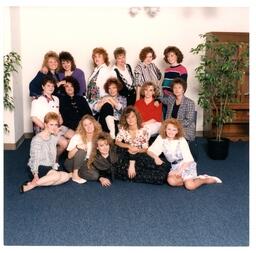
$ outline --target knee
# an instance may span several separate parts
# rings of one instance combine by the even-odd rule
[[[102,115],[107,115],[105,114],[110,115],[112,114],[113,116],[113,108],[111,104],[109,103],[105,103],[102,107],[100,111],[101,116]]]
[[[63,149],[67,149],[66,148],[68,145],[68,140],[65,138],[63,137],[62,136],[58,142],[59,146],[63,148]]]
[[[188,180],[184,182],[184,185],[186,189],[191,191],[196,189],[196,187],[193,181],[194,180]]]
[[[172,176],[168,176],[167,181],[167,183],[171,186],[178,186],[179,185],[176,178]]]

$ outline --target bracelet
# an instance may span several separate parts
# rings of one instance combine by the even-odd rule
[[[80,147],[79,149],[77,144],[76,146],[76,150],[77,148],[79,151]]]

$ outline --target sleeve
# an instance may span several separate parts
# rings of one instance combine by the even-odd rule
[[[67,151],[71,151],[72,150],[76,147],[76,145],[82,144],[81,141],[81,139],[79,135],[77,134],[75,134],[70,140],[69,145],[68,143]]]
[[[82,95],[86,94],[86,85],[85,76],[84,72],[80,69],[77,68],[77,76],[74,78],[77,78],[77,80],[79,83],[80,88],[79,93],[79,95],[84,96]]]
[[[162,76],[162,74],[158,67],[154,64],[154,66],[156,73],[157,79],[160,80]]]
[[[158,156],[163,152],[163,140],[161,136],[159,134],[158,136],[148,149],[148,151],[152,152],[153,153]]]
[[[187,106],[185,107],[187,107],[185,111],[185,115],[184,113],[183,118],[182,122],[181,122],[183,127],[187,127],[191,125],[191,122],[192,124],[194,120],[195,104],[192,100],[186,100],[187,102],[186,101]]]
[[[138,64],[135,68],[134,72],[135,78],[135,86],[139,86],[141,87],[144,82],[143,74],[142,73],[142,69],[140,65]]]
[[[159,122],[162,122],[163,115],[162,108],[162,103],[160,103],[158,107],[155,107],[155,114],[154,112],[155,118],[154,119]]]
[[[183,162],[189,162],[194,161],[193,157],[190,151],[189,146],[185,138],[183,137],[181,140],[181,150],[183,158]]]
[[[99,88],[100,97],[104,96],[105,94],[106,96],[106,93],[104,89],[104,85],[106,81],[110,76],[110,72],[108,68],[107,67],[103,67],[105,68],[100,69],[100,71],[97,77],[96,83]]]
[[[30,149],[30,158],[28,164],[29,168],[30,167],[32,174],[36,174],[38,173],[38,169],[40,161],[41,145],[41,143],[36,137],[32,139]]]
[[[124,140],[124,136],[125,130],[122,128],[121,128],[118,133],[116,137],[116,139],[117,141],[122,142]]]
[[[44,79],[46,76],[46,75],[39,71],[32,81],[30,82],[29,86],[30,96],[37,96],[37,97],[41,95],[42,93],[42,83]]]
[[[38,101],[38,99],[34,99],[31,104],[31,111],[30,116],[32,117],[36,117],[40,118],[39,114],[38,116],[38,111],[40,111],[39,99]]]

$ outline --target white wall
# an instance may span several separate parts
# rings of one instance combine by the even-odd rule
[[[63,50],[70,51],[75,58],[77,66],[84,70],[87,78],[92,70],[91,53],[93,48],[100,46],[106,48],[112,61],[113,61],[113,51],[116,47],[121,46],[125,47],[127,51],[127,61],[134,67],[137,63],[140,50],[145,46],[152,46],[157,54],[156,63],[163,71],[167,66],[163,60],[163,51],[166,46],[174,45],[180,48],[184,54],[184,59],[183,64],[187,67],[189,76],[188,81],[188,88],[186,95],[197,102],[198,84],[194,76],[194,70],[198,63],[198,57],[191,54],[190,49],[198,44],[200,40],[198,35],[206,32],[215,31],[244,32],[249,32],[249,8],[229,7],[208,8],[192,7],[162,7],[156,18],[150,18],[143,12],[139,13],[135,18],[128,15],[128,7],[20,7],[20,16],[18,25],[20,26],[20,39],[22,62],[22,80],[21,84],[23,91],[23,104],[24,132],[32,132],[32,125],[30,119],[30,105],[31,101],[29,97],[28,86],[30,81],[34,77],[41,66],[44,54],[50,50],[54,50],[58,53]],[[198,113],[198,122],[197,131],[202,130],[202,110],[197,105]]]

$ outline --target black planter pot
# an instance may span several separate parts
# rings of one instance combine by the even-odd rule
[[[208,141],[208,155],[211,159],[218,160],[224,160],[227,158],[229,149],[229,139],[223,138],[219,141],[214,138],[209,138]]]

